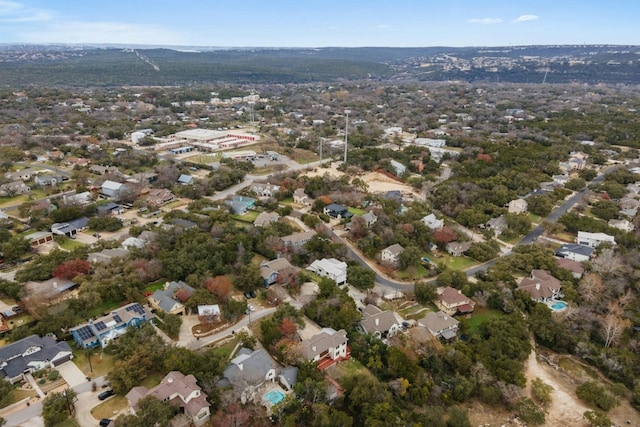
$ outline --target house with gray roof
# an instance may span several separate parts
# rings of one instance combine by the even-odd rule
[[[133,387],[126,396],[130,408],[135,413],[137,409],[137,405],[140,400],[148,396],[152,396],[162,402],[166,402],[175,407],[180,408],[178,412],[187,415],[195,426],[201,426],[208,422],[210,415],[210,405],[207,401],[208,397],[197,384],[196,378],[192,375],[185,375],[178,371],[171,371],[161,380],[160,384],[150,389],[143,386]]]
[[[308,206],[312,205],[313,201],[309,196],[305,193],[303,188],[299,188],[294,191],[293,196],[294,203],[300,204],[303,205]]]
[[[406,172],[406,166],[403,164],[395,160],[390,160],[390,164],[393,169],[394,169],[395,175],[399,177],[403,176]]]
[[[312,264],[307,267],[308,270],[321,276],[330,278],[338,285],[346,283],[347,277],[347,264],[344,262],[334,258],[324,258],[319,260],[315,260]]]
[[[443,227],[444,225],[444,220],[440,219],[437,218],[435,214],[431,213],[432,214],[427,215],[421,219],[421,222],[432,230],[437,230]]]
[[[263,285],[267,287],[277,282],[280,276],[285,276],[286,274],[295,272],[297,270],[290,263],[286,258],[278,258],[273,260],[261,263],[260,268],[260,274],[263,280]]]
[[[374,225],[377,221],[377,216],[371,211],[369,211],[362,215],[361,216],[366,226],[369,228]]]
[[[47,175],[39,175],[34,178],[34,182],[41,188],[49,186],[56,186],[62,183],[63,179],[62,176],[58,175],[49,174]]]
[[[556,249],[554,253],[556,257],[567,259],[580,262],[587,261],[591,258],[595,250],[594,248],[588,246],[577,244],[564,244],[557,249]]]
[[[118,215],[124,212],[124,207],[113,202],[108,202],[107,204],[101,205],[97,207],[97,214],[100,216],[111,216]]]
[[[89,221],[87,217],[80,218],[63,223],[54,223],[51,227],[51,233],[59,235],[64,235],[68,237],[73,238],[77,233],[86,229]]]
[[[488,229],[492,231],[495,237],[498,237],[508,226],[505,219],[503,215],[498,216],[500,217],[492,218],[484,224],[484,228]]]
[[[403,319],[398,314],[393,311],[389,310],[384,311],[372,304],[368,304],[362,311],[363,317],[360,323],[360,328],[363,333],[370,334],[380,338],[391,338],[399,331],[402,326]]]
[[[178,292],[190,297],[196,290],[182,281],[173,281],[165,283],[163,290],[157,290],[150,296],[148,298],[149,303],[154,309],[158,309],[170,314],[182,315],[186,314],[186,309],[183,303],[177,298]]]
[[[22,181],[18,180],[19,181],[15,181],[1,185],[0,186],[0,197],[9,197],[17,195],[21,195],[26,194],[30,192],[31,188]]]
[[[108,198],[117,198],[119,194],[124,188],[124,184],[113,181],[107,180],[102,183],[101,188],[101,194]]]
[[[128,256],[129,252],[127,249],[121,248],[114,248],[112,249],[103,249],[102,251],[90,253],[87,260],[93,264],[106,264],[111,263],[114,259],[119,258],[124,258]]]
[[[404,248],[399,244],[395,244],[391,245],[381,251],[380,259],[384,263],[397,267],[400,262],[400,255],[404,252]]]
[[[195,179],[193,176],[185,174],[181,174],[178,179],[177,181],[179,184],[186,185],[190,185],[195,183]]]
[[[240,394],[241,400],[243,404],[247,402],[258,401],[262,397],[257,395],[256,391],[268,381],[275,382],[277,375],[278,365],[264,349],[258,349],[253,351],[243,347],[231,361],[224,371],[223,376],[233,388],[236,393]]]
[[[24,286],[25,298],[28,300],[33,298],[44,299],[50,305],[63,298],[65,294],[80,286],[78,284],[70,280],[54,277],[44,281],[27,281]]]
[[[281,216],[276,212],[261,212],[256,218],[252,224],[256,227],[264,227],[269,225],[269,224],[277,222]]]
[[[283,369],[282,368],[281,373],[278,377],[279,383],[287,390],[292,390],[297,381],[298,369],[297,367],[287,367]]]
[[[227,200],[223,201],[225,205],[229,206],[233,214],[242,215],[252,208],[255,204],[256,199],[249,197],[236,195]]]
[[[450,340],[456,337],[459,321],[450,315],[441,311],[436,312],[430,312],[418,321],[418,326],[421,326],[425,328],[430,332],[432,336],[438,339],[442,338],[446,340]]]
[[[294,233],[290,235],[281,237],[280,239],[284,247],[291,250],[298,250],[302,248],[311,238],[317,234],[315,231],[311,230],[310,231],[300,232]]]
[[[348,340],[346,332],[344,329],[337,331],[331,328],[323,328],[320,332],[307,339],[303,340],[300,344],[302,356],[307,360],[318,362],[319,369],[323,370],[341,360],[346,360],[351,356],[347,346]]]
[[[37,335],[32,335],[7,345],[0,347],[0,377],[13,384],[23,379],[25,374],[49,367],[54,368],[72,359],[73,357],[71,349],[67,343],[63,341],[57,342],[53,339],[49,337],[41,337]]]

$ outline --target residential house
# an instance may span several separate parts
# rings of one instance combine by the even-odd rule
[[[18,171],[5,173],[5,178],[11,181],[15,181],[19,180],[24,181],[29,181],[34,178],[37,174],[43,172],[33,169],[28,168],[24,169]]]
[[[390,160],[390,164],[394,171],[396,176],[401,177],[406,173],[406,166],[403,164],[395,160]]]
[[[178,179],[177,182],[182,185],[190,185],[195,183],[195,179],[193,176],[185,174],[181,174]]]
[[[571,178],[567,175],[553,175],[552,178],[553,182],[559,185],[564,186],[570,179]]]
[[[446,140],[442,139],[422,138],[416,138],[414,141],[415,144],[418,145],[433,147],[437,148],[441,148],[446,146]]]
[[[403,199],[402,192],[398,190],[390,190],[380,195],[383,199],[401,204],[403,203]]]
[[[134,237],[129,237],[124,240],[123,240],[121,244],[122,248],[127,249],[125,250],[130,250],[135,248],[140,249],[147,245],[148,241],[147,243],[145,240]]]
[[[343,329],[337,331],[331,328],[323,328],[320,333],[302,341],[300,345],[302,355],[306,360],[318,362],[319,369],[323,370],[342,360],[346,360],[350,358],[350,352],[348,348],[348,341],[346,331]]]
[[[104,316],[79,325],[69,330],[73,338],[79,346],[86,349],[98,346],[105,347],[114,339],[125,333],[128,327],[138,327],[143,323],[150,320],[154,317],[148,310],[138,303],[132,303],[121,307]]]
[[[377,221],[377,216],[371,211],[369,211],[362,215],[361,216],[366,226],[369,228],[374,225]]]
[[[404,248],[399,244],[395,244],[391,245],[381,251],[381,255],[380,258],[382,263],[388,264],[393,266],[398,267],[400,263],[400,255],[404,252]]]
[[[126,181],[133,183],[144,184],[146,185],[154,183],[159,177],[158,173],[154,172],[141,172],[133,175]]]
[[[628,209],[636,209],[636,210],[640,208],[640,201],[639,201],[634,198],[629,197],[625,197],[625,198],[620,199],[618,203],[619,208],[623,210]]]
[[[463,314],[469,314],[474,311],[475,302],[463,294],[460,290],[448,286],[444,288],[438,288],[435,303],[439,309],[449,315]]]
[[[148,298],[149,303],[154,309],[163,311],[166,313],[177,315],[186,315],[186,310],[184,303],[196,290],[182,281],[173,281],[171,282],[166,282],[162,290],[157,290],[151,295]]]
[[[198,316],[201,321],[203,320],[208,323],[220,322],[222,313],[218,304],[211,304],[207,305],[197,305]]]
[[[347,264],[334,258],[316,260],[306,269],[321,276],[330,278],[338,285],[346,283],[347,277]]]
[[[459,324],[459,321],[450,315],[442,311],[430,312],[418,321],[418,325],[426,328],[434,337],[438,339],[442,338],[446,340],[450,340],[456,337]]]
[[[109,264],[117,258],[125,258],[129,253],[128,249],[120,248],[114,248],[112,249],[103,249],[102,251],[90,253],[88,256],[88,261],[93,264]]]
[[[57,342],[53,339],[49,337],[41,337],[37,335],[32,335],[6,345],[0,348],[0,377],[13,384],[24,379],[24,375],[33,372],[50,367],[54,368],[72,359],[73,357],[72,351],[68,344],[63,341]]]
[[[256,218],[252,224],[256,227],[264,227],[279,220],[280,216],[277,212],[261,212]]]
[[[107,180],[102,183],[101,188],[101,193],[104,197],[109,198],[115,198],[119,197],[119,193],[125,190],[124,184],[109,180]]]
[[[534,269],[531,273],[531,277],[527,278],[523,278],[519,284],[517,289],[529,294],[534,301],[541,302],[545,302],[562,297],[560,280],[554,277],[548,272],[544,270]]]
[[[94,174],[99,175],[112,174],[117,175],[121,175],[121,174],[117,167],[113,166],[112,166],[93,165],[89,167],[89,171]]]
[[[30,192],[31,188],[22,181],[15,181],[1,185],[0,186],[0,197],[11,197],[17,195],[21,195],[26,194]]]
[[[292,390],[297,381],[298,369],[297,367],[287,367],[283,369],[278,377],[279,383],[287,390]]]
[[[48,199],[41,199],[36,201],[30,206],[28,210],[29,214],[49,214],[56,210],[57,210],[57,206]]]
[[[124,207],[113,202],[108,202],[107,204],[101,205],[97,207],[97,214],[100,216],[112,216],[122,214],[124,211]]]
[[[78,233],[86,229],[89,221],[87,217],[83,217],[64,223],[54,223],[51,227],[51,231],[53,234],[62,235],[72,238]]]
[[[161,380],[160,384],[150,389],[143,386],[138,386],[131,389],[126,396],[129,406],[134,414],[138,408],[137,405],[140,400],[148,396],[152,396],[161,402],[165,402],[175,407],[179,408],[178,412],[187,415],[195,426],[205,425],[209,421],[210,415],[210,405],[207,401],[208,397],[197,384],[196,378],[192,375],[185,375],[178,371],[171,371]]]
[[[629,221],[625,219],[620,220],[614,219],[612,219],[608,221],[609,228],[610,227],[615,228],[626,232],[630,232],[634,230],[634,225]]]
[[[328,215],[333,218],[342,219],[350,219],[353,215],[352,213],[348,212],[348,208],[344,206],[337,204],[333,203],[324,207],[323,210],[324,214]]]
[[[508,212],[510,213],[519,214],[526,213],[528,208],[528,204],[526,200],[520,198],[510,201],[508,204]]]
[[[603,243],[608,243],[615,247],[616,244],[614,236],[609,235],[605,233],[595,233],[579,231],[576,240],[577,244],[585,245],[594,248],[596,248]]]
[[[262,349],[252,350],[242,347],[223,372],[223,376],[233,388],[235,392],[240,394],[241,403],[259,401],[260,397],[256,391],[267,382],[275,382],[277,375],[278,366],[265,350]]]
[[[593,247],[583,245],[575,244],[564,244],[554,251],[555,256],[561,258],[575,261],[579,262],[588,261],[591,257],[593,255],[594,249]]]
[[[427,215],[421,219],[421,222],[432,230],[437,230],[443,227],[444,225],[444,220],[440,219],[437,218],[435,214],[431,213],[432,214]]]
[[[419,173],[422,173],[424,170],[424,166],[425,168],[424,162],[421,160],[416,159],[414,160],[410,160],[410,164],[414,166],[415,170]]]
[[[64,204],[68,206],[71,205],[75,206],[84,207],[94,202],[94,196],[90,191],[83,192],[69,195],[63,195],[63,200]]]
[[[582,263],[574,260],[562,258],[556,258],[556,263],[559,267],[570,271],[575,279],[580,279],[584,273],[585,269]]]
[[[29,241],[32,248],[40,246],[49,242],[53,241],[53,233],[45,231],[39,231],[37,232],[31,233],[23,237]]]
[[[66,162],[69,166],[76,167],[84,167],[88,166],[93,162],[89,159],[80,157],[69,157],[66,161]]]
[[[495,238],[502,234],[507,227],[508,227],[505,219],[503,215],[498,216],[500,217],[492,218],[483,225],[487,229],[493,231]]]
[[[173,218],[170,223],[173,228],[178,228],[183,230],[184,231],[198,227],[197,226],[196,222],[191,221],[181,218]]]
[[[256,199],[249,197],[236,195],[225,201],[224,204],[230,207],[232,212],[237,215],[242,215],[246,213],[250,209],[254,206]]]
[[[293,251],[301,249],[311,238],[317,234],[315,231],[311,230],[310,231],[300,232],[294,233],[290,235],[281,237],[280,239],[284,247],[288,249]]]
[[[403,320],[396,312],[389,310],[384,311],[372,304],[368,304],[362,311],[363,316],[360,322],[360,328],[363,333],[373,335],[379,338],[391,338],[401,329]]]
[[[293,199],[294,203],[303,205],[308,206],[312,205],[313,201],[308,195],[306,195],[303,188],[299,188],[294,191],[293,195]]]
[[[267,183],[257,183],[251,186],[251,191],[258,196],[263,197],[274,197],[276,193],[280,192],[280,187],[281,186]]]
[[[47,175],[39,175],[34,178],[34,182],[41,188],[51,186],[56,186],[62,183],[63,179],[61,175],[55,175],[49,174]]]
[[[471,246],[473,242],[461,242],[455,241],[446,244],[446,251],[451,255],[455,257],[462,256]]]
[[[78,284],[69,280],[54,277],[44,281],[27,281],[24,285],[25,299],[30,300],[34,299],[43,300],[49,305],[64,299],[65,295],[79,286]]]
[[[148,204],[157,207],[161,206],[170,202],[174,200],[175,198],[174,194],[170,190],[161,188],[157,189],[149,189],[146,195],[146,200]]]
[[[295,267],[292,266],[286,258],[278,258],[273,260],[261,263],[260,268],[260,274],[263,280],[264,287],[267,287],[277,282],[280,277],[285,277],[286,275],[295,271]]]

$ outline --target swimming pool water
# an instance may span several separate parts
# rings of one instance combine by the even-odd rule
[[[556,310],[562,310],[566,308],[567,307],[567,303],[563,301],[557,301],[550,305],[551,309],[558,311]]]
[[[264,395],[263,398],[268,401],[273,405],[274,405],[282,401],[285,397],[283,393],[277,390],[272,390]]]

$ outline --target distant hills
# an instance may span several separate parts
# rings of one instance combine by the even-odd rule
[[[38,86],[96,86],[217,84],[224,83],[247,84],[334,82],[349,80],[398,81],[443,81],[456,80],[472,82],[627,84],[640,84],[640,46],[587,45],[553,46],[384,48],[380,47],[346,48],[260,48],[224,49],[193,47],[177,48],[154,48],[17,45],[0,45],[0,84],[5,87]]]

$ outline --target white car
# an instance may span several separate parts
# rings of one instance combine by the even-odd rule
[[[247,307],[249,311],[254,312],[256,310],[254,306],[250,304]]]

